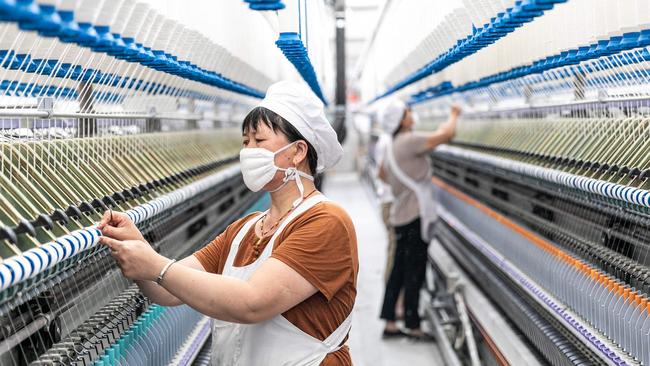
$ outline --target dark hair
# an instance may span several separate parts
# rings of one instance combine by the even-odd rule
[[[307,154],[307,159],[311,175],[316,174],[317,166],[317,154],[315,149],[300,133],[297,129],[282,117],[274,112],[264,107],[256,107],[248,113],[243,122],[242,127],[242,132],[244,133],[251,128],[256,130],[260,122],[262,122],[276,132],[278,131],[285,135],[290,143],[300,140],[304,140],[308,147]]]

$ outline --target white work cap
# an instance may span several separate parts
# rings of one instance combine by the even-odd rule
[[[407,107],[406,103],[399,99],[392,99],[386,106],[382,111],[380,119],[383,129],[385,133],[392,134],[398,129],[400,125]]]
[[[315,148],[317,155],[317,173],[330,168],[337,164],[343,155],[343,149],[337,139],[336,133],[325,116],[324,105],[308,87],[302,83],[287,81],[281,81],[269,86],[265,97],[258,106],[266,108],[281,116],[287,121]]]

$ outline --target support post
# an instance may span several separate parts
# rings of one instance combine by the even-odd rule
[[[78,89],[80,105],[80,111],[84,113],[91,113],[94,111],[93,88],[92,83],[80,80]],[[97,122],[96,118],[78,118],[77,137],[94,136],[97,132]]]

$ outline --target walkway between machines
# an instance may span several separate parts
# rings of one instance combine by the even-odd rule
[[[431,365],[443,365],[436,345],[429,343],[414,343],[406,339],[383,341],[381,337],[384,322],[379,319],[379,313],[384,291],[383,271],[386,259],[387,237],[378,208],[371,193],[355,173],[329,175],[325,182],[324,193],[331,199],[342,205],[351,216],[357,231],[360,268],[358,280],[357,296],[349,342],[354,366],[383,366],[406,365],[410,366]]]

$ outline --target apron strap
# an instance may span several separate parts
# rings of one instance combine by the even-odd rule
[[[349,332],[351,328],[352,322],[352,310],[347,317],[323,342],[328,348],[328,353],[332,353],[337,351],[344,346],[342,343]]]
[[[412,191],[417,192],[418,188],[418,185],[416,181],[408,176],[399,166],[396,161],[393,148],[393,142],[389,139],[386,144],[386,155],[384,160],[388,161],[388,164],[391,170],[395,175],[396,178],[409,189]]]
[[[292,212],[284,219],[276,231],[260,256],[260,259],[266,259],[271,256],[272,249],[277,238],[281,233],[286,226],[298,216],[305,212],[317,204],[321,202],[330,201],[324,195],[321,194],[311,197],[304,201]]]
[[[232,267],[235,258],[241,243],[241,242],[250,229],[265,213],[261,213],[256,215],[247,221],[239,231],[231,244],[227,259],[225,264],[224,269]]]
[[[421,228],[420,233],[423,240],[428,243],[432,237],[432,224],[436,222],[437,214],[435,204],[432,196],[431,183],[427,181],[417,181],[408,176],[398,165],[395,158],[392,141],[388,141],[387,146],[386,159],[391,170],[394,174],[396,178],[410,190],[414,193],[417,199],[420,213],[420,220]],[[395,211],[398,205],[394,204],[391,208],[391,216]],[[403,199],[406,195],[408,191],[404,191],[399,198]]]

